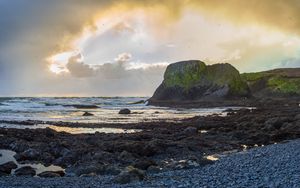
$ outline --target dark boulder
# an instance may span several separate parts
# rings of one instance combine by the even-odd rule
[[[29,166],[26,166],[22,167],[16,170],[15,173],[16,176],[35,176],[36,173],[34,168],[33,168]]]
[[[100,108],[96,105],[89,105],[77,104],[74,104],[70,105],[62,105],[65,107],[71,107],[79,109],[95,109]]]
[[[95,115],[89,112],[84,112],[82,116],[93,116]]]
[[[126,167],[124,171],[123,171],[117,176],[114,179],[115,182],[121,184],[125,184],[136,181],[140,181],[144,179],[145,178],[145,174],[144,171],[138,169],[131,166],[127,167]]]
[[[131,112],[129,109],[125,108],[126,109],[121,109],[119,112],[119,114],[130,114]]]
[[[62,177],[66,174],[62,171],[47,171],[43,172],[37,175],[37,176],[45,178],[51,178],[58,177]]]
[[[198,133],[198,129],[195,127],[188,127],[184,129],[183,132],[184,134],[189,135],[193,135]]]
[[[12,161],[5,163],[1,165],[0,166],[0,174],[4,174],[2,175],[6,174],[8,175],[12,172],[10,171],[17,168],[17,165]]]

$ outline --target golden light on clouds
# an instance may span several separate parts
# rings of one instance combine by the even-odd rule
[[[0,30],[0,61],[1,69],[6,68],[10,70],[5,77],[0,73],[0,82],[8,87],[7,92],[20,91],[35,94],[44,90],[54,93],[60,91],[64,94],[78,92],[78,87],[82,87],[82,91],[91,94],[114,95],[120,93],[129,95],[133,92],[146,95],[151,95],[153,91],[161,82],[164,69],[168,63],[191,59],[200,59],[210,64],[224,62],[230,63],[242,72],[259,71],[282,67],[300,67],[300,0],[145,0],[102,0],[42,1],[27,1],[21,4],[8,0],[3,0],[5,6],[0,13],[0,22],[3,26]],[[118,63],[114,60],[123,53],[131,54],[131,58],[125,63]],[[72,57],[80,54],[85,57],[79,61],[73,61]],[[36,73],[36,78],[31,78],[32,71]],[[16,80],[16,84],[7,82],[7,80]],[[135,87],[130,89],[129,83]]]

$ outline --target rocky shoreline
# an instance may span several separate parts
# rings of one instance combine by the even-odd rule
[[[288,100],[280,101],[267,101],[256,105],[256,109],[227,110],[228,115],[224,117],[215,115],[185,119],[177,123],[163,122],[127,124],[111,124],[107,125],[99,124],[55,122],[46,122],[57,125],[75,127],[108,127],[132,129],[138,129],[143,131],[129,134],[107,134],[103,133],[87,134],[78,134],[74,135],[63,132],[57,132],[51,129],[24,129],[26,130],[0,128],[0,148],[12,150],[18,153],[15,157],[19,163],[41,163],[45,165],[57,165],[65,168],[65,174],[59,173],[59,176],[93,176],[113,175],[113,182],[126,183],[141,180],[152,174],[182,169],[201,168],[212,163],[205,156],[225,152],[236,152],[252,147],[272,144],[287,140],[300,138],[300,113],[299,102]],[[38,122],[28,121],[27,124],[34,124]],[[22,124],[27,122],[9,122]]]
[[[152,174],[148,174],[144,181],[136,181],[129,184],[122,185],[114,183],[114,177],[108,175],[104,176],[84,177],[43,178],[17,177],[10,176],[4,177],[0,177],[0,187],[11,188],[21,187],[24,188],[50,187],[63,188],[98,187],[104,188],[105,187],[295,187],[299,187],[300,183],[300,167],[299,162],[300,158],[300,139],[286,142],[279,144],[275,144],[263,147],[259,147],[225,156],[213,164],[198,168],[178,170]]]

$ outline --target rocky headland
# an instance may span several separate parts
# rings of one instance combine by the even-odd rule
[[[277,100],[294,99],[296,100],[300,98],[300,68],[277,69],[268,71],[253,73],[246,73],[240,74],[238,70],[228,63],[224,64],[219,64],[207,65],[203,62],[198,60],[191,60],[189,61],[184,61],[171,64],[167,67],[162,84],[158,87],[153,95],[149,100],[149,104],[163,106],[181,106],[188,107],[211,106],[228,106],[232,105],[239,106],[255,106],[267,100]]]

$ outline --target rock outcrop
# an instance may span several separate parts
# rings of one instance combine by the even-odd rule
[[[154,94],[149,100],[150,103],[154,103],[162,101],[182,101],[205,100],[241,98],[248,97],[250,96],[250,90],[247,84],[240,76],[239,71],[229,64],[221,64],[207,65],[203,62],[196,60],[192,60],[188,61],[184,61],[175,63],[168,66],[166,70],[164,75],[164,79],[162,83],[157,89]]]
[[[266,98],[283,97],[300,96],[300,68],[287,68],[283,69],[276,69],[268,71],[253,73],[245,73],[240,75],[248,84],[250,88],[252,95],[257,98]]]

